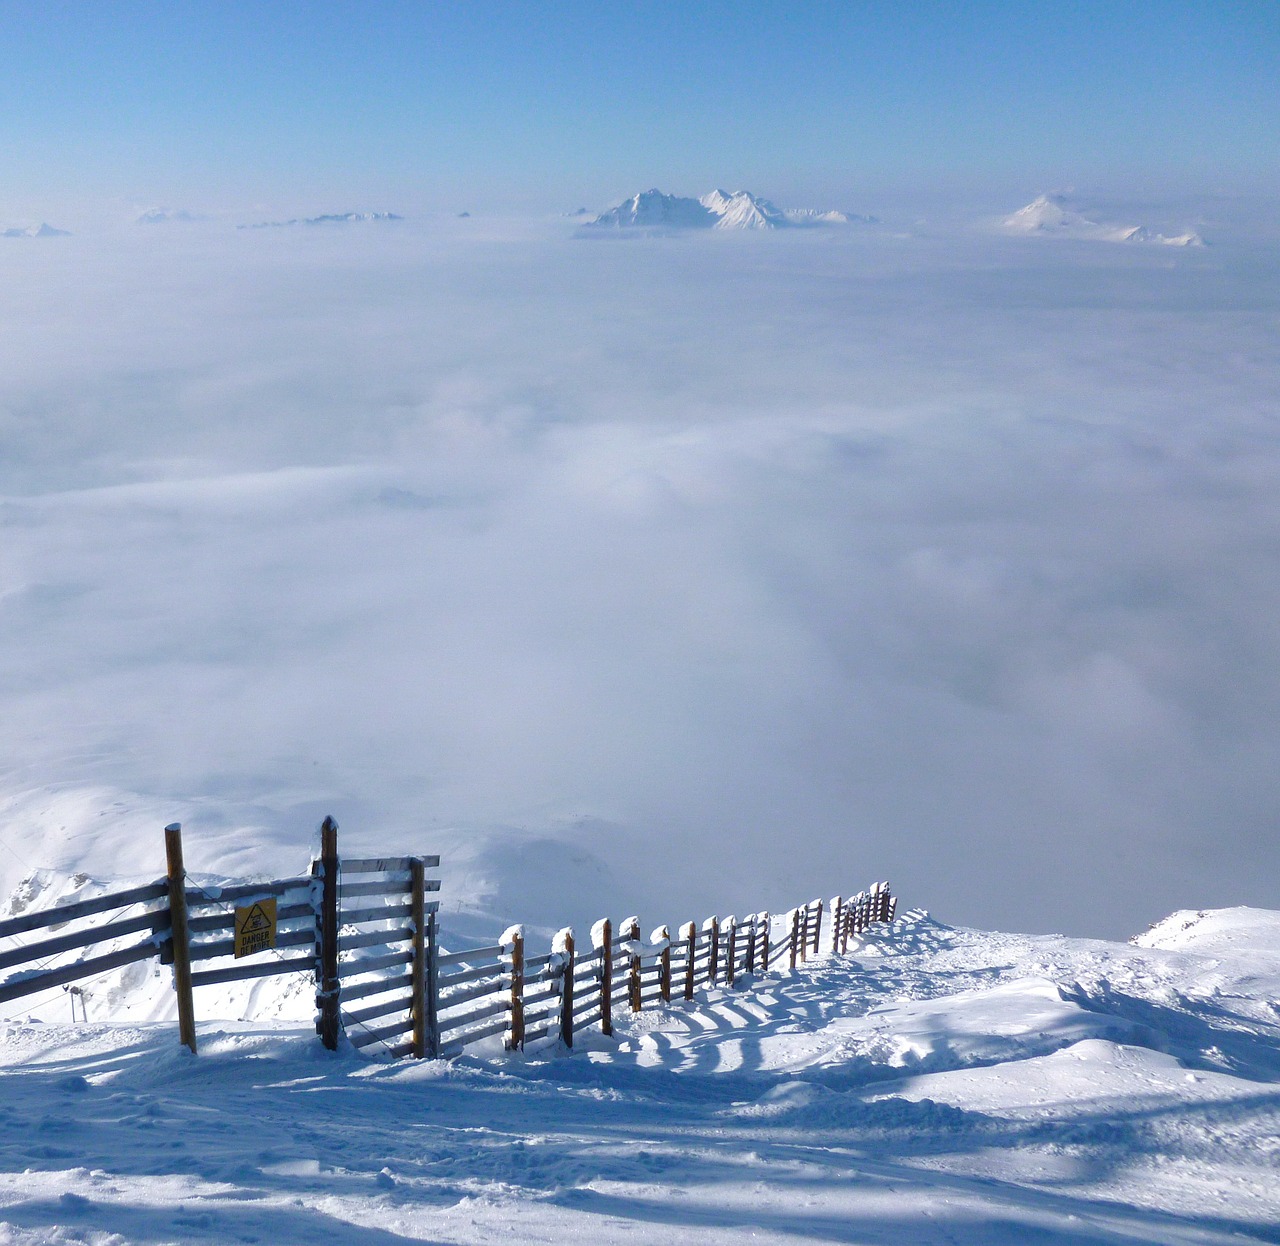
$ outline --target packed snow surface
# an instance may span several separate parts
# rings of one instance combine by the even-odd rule
[[[807,966],[619,1022],[613,1039],[581,1034],[572,1055],[552,1044],[506,1056],[495,1039],[453,1062],[378,1062],[346,1050],[330,1055],[300,1026],[205,1022],[196,1059],[179,1047],[172,1026],[0,1022],[0,1243],[305,1242],[384,1246],[404,1242],[826,1242],[916,1244],[1240,1243],[1280,1241],[1280,913],[1240,908],[1174,915],[1131,944],[953,929],[918,912],[863,940],[849,957],[821,956]]]

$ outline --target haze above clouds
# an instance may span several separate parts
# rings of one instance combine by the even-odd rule
[[[88,868],[151,871],[158,825],[181,816],[192,828],[196,869],[292,865],[318,815],[331,809],[358,843],[443,846],[507,915],[546,919],[584,877],[597,901],[751,909],[873,875],[955,920],[1121,934],[1182,904],[1265,903],[1279,852],[1270,831],[1280,773],[1277,650],[1276,254],[1239,241],[1194,251],[883,231],[583,242],[564,224],[408,220],[388,229],[237,232],[198,223],[18,246],[8,252],[0,366],[5,800],[10,884],[51,845]]]

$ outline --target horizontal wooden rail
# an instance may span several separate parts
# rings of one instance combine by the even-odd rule
[[[358,1049],[376,1042],[383,1042],[398,1037],[412,1029],[412,1022],[407,1020],[402,1022],[389,1024],[385,1026],[376,1028],[361,1027],[353,1032],[348,1032],[348,1038],[352,1045]]]
[[[192,961],[203,961],[234,954],[236,946],[234,938],[212,942],[191,941],[190,954]],[[314,930],[287,930],[277,932],[275,947],[292,947],[310,945],[314,943]],[[271,950],[266,948],[265,952],[256,954],[265,954]]]
[[[340,962],[339,975],[345,980],[350,977],[378,971],[383,969],[411,963],[413,959],[412,949],[377,956]]]
[[[442,1034],[465,1028],[473,1024],[496,1015],[510,1013],[511,1005],[509,998],[502,997],[492,1001],[488,1004],[457,1017],[449,1018],[441,1018],[439,1025]]]
[[[467,964],[473,961],[496,958],[504,949],[501,945],[492,945],[471,950],[452,953],[441,953],[437,958],[437,964],[441,968],[457,964]]]
[[[407,903],[399,903],[378,907],[342,911],[339,920],[342,926],[360,924],[377,921],[391,920],[412,916],[412,905]]]
[[[479,966],[439,975],[438,984],[441,990],[455,986],[459,986],[469,982],[499,977],[506,972],[505,967],[497,965]]]
[[[412,974],[403,974],[392,978],[379,979],[369,982],[359,982],[352,985],[343,985],[340,998],[345,1001],[381,994],[394,990],[402,990],[412,986]]]
[[[161,881],[36,912],[32,912],[0,921],[0,937],[7,937],[62,924],[87,916],[167,897],[167,884]]]
[[[314,954],[303,956],[280,957],[264,962],[240,963],[221,969],[194,971],[191,976],[192,986],[212,985],[294,972],[314,972],[315,962]]]
[[[390,931],[369,931],[344,934],[339,935],[340,950],[344,952],[362,948],[388,945],[412,939],[414,935],[412,928],[404,927]]]
[[[207,887],[188,884],[186,891],[187,906],[192,909],[214,905],[232,904],[238,901],[263,897],[280,897],[295,891],[310,894],[312,882],[310,877],[275,880],[261,883],[248,883],[219,887],[211,884]]]
[[[507,989],[508,983],[504,978],[499,980],[482,982],[440,997],[439,1002],[439,1009],[443,1011]]]
[[[41,960],[68,951],[147,930],[153,930],[158,920],[164,921],[164,910],[145,912],[139,915],[110,922],[97,926],[16,947],[0,953],[0,969]]]
[[[397,1011],[408,1011],[412,1005],[412,999],[408,997],[400,997],[390,1000],[381,1002],[354,1010],[343,1009],[344,1020],[349,1024],[361,1024],[388,1015]]]
[[[192,934],[213,932],[234,929],[235,921],[234,911],[190,916],[188,920],[188,929]],[[303,919],[314,922],[315,911],[311,903],[279,906],[277,910],[277,921],[281,923]]]
[[[446,1046],[453,1050],[460,1050],[471,1044],[486,1038],[498,1036],[507,1032],[509,1025],[508,1018],[504,1018],[451,1036],[443,1041]]]
[[[69,965],[50,970],[36,971],[10,979],[0,985],[0,1003],[35,993],[156,956],[159,950],[156,941],[148,942],[95,957],[82,960]]]
[[[388,858],[344,858],[341,862],[341,871],[346,874],[363,873],[384,873],[408,871],[414,858],[405,856]],[[420,858],[425,868],[438,868],[440,864],[439,855],[425,855]]]
[[[399,879],[384,881],[352,883],[340,883],[338,890],[340,899],[347,899],[365,896],[400,896],[410,893],[410,879],[406,876],[403,880]],[[437,883],[437,890],[439,880],[429,880]]]

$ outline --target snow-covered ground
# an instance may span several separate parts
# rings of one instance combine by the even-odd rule
[[[1280,1240],[1280,913],[1242,908],[1175,915],[1131,944],[954,929],[918,912],[863,940],[856,954],[761,979],[621,1023],[614,1038],[582,1037],[572,1055],[551,1044],[509,1057],[494,1043],[452,1063],[376,1063],[347,1050],[331,1055],[298,1026],[205,1023],[198,1059],[179,1049],[172,1026],[0,1022],[0,1243],[224,1242],[383,1244],[408,1241],[651,1242],[825,1241],[867,1243],[1207,1243]]]

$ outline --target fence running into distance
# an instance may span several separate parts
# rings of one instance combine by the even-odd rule
[[[848,899],[815,900],[780,915],[717,918],[654,929],[644,941],[638,917],[595,923],[588,947],[578,949],[571,929],[560,930],[547,953],[529,955],[522,927],[512,926],[493,945],[451,952],[439,947],[437,922],[439,879],[426,876],[439,867],[439,857],[339,858],[336,823],[328,817],[321,827],[321,853],[306,876],[212,888],[197,885],[185,872],[180,826],[166,827],[167,877],[154,883],[0,920],[0,971],[16,969],[0,982],[0,1004],[63,986],[76,994],[75,983],[152,958],[173,966],[181,1042],[197,1051],[194,988],[298,972],[315,975],[318,1034],[326,1047],[336,1050],[344,1034],[356,1048],[374,1047],[397,1057],[433,1058],[457,1053],[470,1043],[502,1034],[510,1051],[542,1038],[557,1038],[571,1050],[575,1035],[591,1028],[609,1036],[616,1016],[693,998],[699,988],[734,985],[744,976],[797,967],[819,951],[827,914],[827,951],[846,954],[850,938],[896,917],[896,899],[882,882]],[[266,932],[258,943],[245,934],[255,918]],[[37,942],[21,942],[21,936],[37,932]]]

